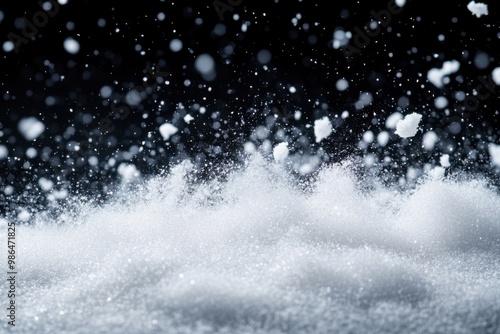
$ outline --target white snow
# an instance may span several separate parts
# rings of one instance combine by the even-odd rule
[[[402,7],[406,4],[406,0],[395,0],[396,5],[400,6],[398,7]]]
[[[386,120],[386,127],[389,129],[395,129],[397,125],[398,122],[402,119],[403,119],[403,114],[402,114],[399,112],[395,112],[389,116]]]
[[[316,143],[320,142],[331,134],[333,130],[332,125],[328,117],[324,115],[324,117],[318,120],[315,120],[314,125],[314,134],[316,139]]]
[[[474,15],[479,18],[480,17],[483,15],[488,15],[488,7],[486,4],[482,3],[477,3],[473,1],[470,1],[467,6],[467,9]]]
[[[423,144],[424,148],[428,151],[430,151],[434,149],[435,145],[439,140],[439,138],[435,132],[433,131],[427,131],[423,136]]]
[[[137,178],[140,176],[140,172],[137,169],[137,168],[134,164],[122,163],[118,166],[117,172],[118,170],[118,174],[122,177],[125,182],[128,182]]]
[[[179,39],[174,39],[170,41],[169,47],[172,52],[178,52],[182,50],[183,46],[183,42]]]
[[[500,167],[500,145],[495,145],[497,144],[490,143],[488,146],[488,150],[491,157],[491,161],[494,166],[499,167]]]
[[[6,159],[8,156],[8,148],[4,145],[0,145],[0,160]]]
[[[186,114],[183,119],[185,123],[186,122],[188,125],[193,119],[194,121],[194,117],[189,114]]]
[[[425,328],[425,333],[489,333],[496,328],[500,306],[500,261],[498,256],[500,228],[500,197],[495,190],[480,181],[453,181],[440,178],[430,178],[411,191],[402,193],[373,182],[369,188],[361,187],[354,171],[338,166],[324,168],[306,193],[290,184],[290,174],[267,163],[256,154],[244,170],[234,172],[222,181],[191,183],[199,176],[188,162],[175,167],[169,175],[156,177],[116,194],[114,200],[101,207],[84,201],[74,210],[65,210],[64,218],[24,213],[21,218],[37,222],[32,226],[22,226],[17,251],[20,256],[18,290],[21,303],[17,311],[19,333],[168,333],[405,333]],[[6,233],[0,233],[0,244],[6,245]],[[0,288],[6,292],[7,282],[3,279]]]
[[[396,126],[396,130],[395,133],[399,135],[399,136],[403,138],[407,138],[415,136],[418,130],[418,125],[421,119],[422,119],[422,115],[421,115],[417,113],[413,113],[408,115],[402,120],[399,120]]]
[[[492,78],[496,85],[500,85],[500,67],[496,67],[492,72]]]
[[[349,82],[345,79],[341,78],[343,79],[339,79],[336,83],[336,89],[340,91],[342,91],[346,90],[349,86]]]
[[[377,142],[381,147],[385,147],[388,143],[390,139],[390,134],[386,131],[381,131],[377,136]]]
[[[178,128],[173,125],[174,124],[168,123],[164,123],[159,127],[159,131],[164,140],[169,140],[169,138],[173,135],[178,132]]]
[[[459,61],[455,60],[445,61],[441,69],[437,68],[433,68],[427,72],[427,78],[432,84],[438,88],[442,88],[444,85],[444,78],[449,75],[458,71],[460,67]]]
[[[208,74],[214,71],[215,65],[215,63],[212,57],[208,54],[203,54],[199,56],[198,56],[195,61],[195,66],[196,70],[202,74]]]
[[[23,135],[26,140],[31,141],[35,139],[41,135],[45,130],[45,125],[35,117],[28,117],[20,120],[18,124],[18,128],[19,132]]]
[[[273,156],[276,162],[281,162],[285,160],[288,156],[289,153],[288,144],[289,143],[283,142],[275,146],[273,150]]]
[[[69,37],[64,40],[64,48],[68,53],[73,54],[77,54],[80,50],[80,43],[73,38]]]
[[[449,155],[447,154],[445,154],[440,157],[440,162],[441,166],[445,168],[450,167]]]

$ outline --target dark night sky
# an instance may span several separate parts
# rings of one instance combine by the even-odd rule
[[[485,142],[498,140],[498,93],[483,101],[478,111],[462,120],[460,133],[449,133],[449,117],[462,116],[461,111],[450,109],[448,117],[434,107],[434,97],[442,95],[452,102],[456,90],[471,94],[482,76],[485,80],[494,68],[500,66],[498,3],[490,1],[488,16],[477,18],[467,10],[465,1],[434,7],[435,1],[408,1],[400,14],[391,16],[391,21],[349,63],[341,50],[332,48],[333,32],[340,28],[350,32],[372,21],[372,11],[386,10],[388,1],[244,1],[225,14],[222,22],[211,1],[153,1],[143,2],[74,0],[59,6],[58,11],[38,32],[34,40],[22,45],[17,53],[0,51],[0,85],[2,92],[0,122],[3,134],[0,143],[9,148],[9,158],[2,161],[2,188],[11,183],[34,184],[40,175],[60,176],[61,181],[73,185],[80,183],[94,188],[113,179],[117,168],[106,164],[112,154],[119,161],[132,161],[144,174],[153,173],[176,158],[193,157],[199,162],[230,160],[237,156],[254,127],[266,123],[266,116],[277,115],[273,129],[284,128],[290,137],[299,137],[298,132],[309,138],[310,142],[293,146],[297,152],[312,153],[317,150],[312,129],[305,126],[321,116],[338,117],[346,110],[352,115],[344,120],[336,119],[337,132],[321,144],[331,160],[338,161],[353,153],[362,153],[356,144],[366,130],[381,131],[387,116],[396,111],[401,97],[406,96],[409,102],[404,111],[416,111],[427,116],[423,130],[433,129],[443,139],[434,152],[411,154],[393,173],[404,171],[407,165],[432,161],[449,147],[462,164],[480,169],[488,158],[480,154]],[[42,9],[35,0],[1,3],[0,10],[5,14],[0,26],[3,43],[10,33],[23,34],[16,26],[24,15],[30,19]],[[148,67],[155,66],[169,83],[146,93],[138,106],[126,106],[125,96],[133,87],[140,86],[144,77],[151,83]],[[450,84],[439,90],[425,79],[428,70],[452,59],[461,61],[460,71],[452,75]],[[93,133],[103,119],[113,119],[113,129],[95,144],[83,147],[86,151],[79,155],[67,149],[68,142],[81,142],[87,139],[82,132]],[[48,129],[34,142],[28,142],[17,132],[17,123],[25,116],[37,116]],[[158,127],[162,122],[180,120],[187,111],[196,117],[189,125],[178,121],[179,132],[171,142],[165,142],[158,133]],[[216,80],[206,82],[194,67],[195,58],[204,53],[210,54],[216,62]],[[382,150],[376,147],[368,149],[380,156],[413,153],[404,145]],[[75,38],[81,46],[77,55],[66,52],[62,44],[67,37]],[[373,94],[373,102],[362,109],[355,109],[355,103],[363,91]],[[473,60],[479,51],[489,55],[490,65],[482,70],[476,67]],[[45,158],[40,154],[26,165],[25,151],[28,146],[47,151]],[[261,49],[268,49],[273,56],[267,68],[258,63],[256,56]],[[169,42],[177,38],[183,42],[183,49],[177,53],[170,51]],[[349,88],[343,93],[334,88],[340,77],[349,80]],[[134,145],[147,148],[129,158],[122,153]],[[82,157],[97,155],[102,163],[89,167]],[[113,95],[109,98],[100,97],[100,88],[107,85],[113,88]],[[480,150],[476,159],[466,160],[464,156],[471,148]],[[193,109],[195,104],[205,106],[208,112],[201,114]],[[294,110],[300,110],[304,116],[298,122],[293,119]],[[221,121],[221,129],[212,129],[215,118]],[[228,47],[233,49],[232,55],[225,55],[223,50]],[[249,23],[246,33],[241,30],[243,22]],[[128,108],[127,116],[120,120],[124,110],[120,106]],[[55,102],[47,106],[47,97],[52,97]],[[296,87],[297,93],[289,93],[290,86]],[[97,25],[100,18],[105,20],[105,26]],[[164,13],[165,19],[158,20],[158,13]],[[445,36],[444,42],[437,39],[441,33]],[[74,133],[66,133],[69,126]]]

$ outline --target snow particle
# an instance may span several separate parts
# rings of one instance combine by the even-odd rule
[[[491,160],[493,165],[497,167],[500,167],[500,145],[495,145],[497,144],[490,143],[488,146],[488,150],[492,160]]]
[[[170,41],[169,47],[172,52],[178,52],[182,50],[183,46],[183,42],[179,39],[174,39]]]
[[[273,152],[273,156],[276,162],[281,162],[285,160],[288,157],[289,151],[288,147],[288,143],[284,142],[282,142],[274,147]]]
[[[169,140],[169,138],[173,135],[178,132],[178,128],[173,125],[169,123],[164,123],[159,127],[159,131],[164,140]]]
[[[473,1],[472,1],[468,3],[467,8],[472,14],[479,18],[480,17],[483,15],[488,15],[488,7],[486,4],[482,3],[477,3]]]
[[[421,119],[422,119],[422,115],[421,115],[417,113],[413,113],[408,115],[404,118],[405,119],[397,121],[396,129],[395,133],[399,135],[400,137],[405,138],[414,137],[418,130],[418,125]]]
[[[68,53],[72,54],[76,54],[78,53],[80,49],[80,45],[79,42],[74,39],[70,37],[69,37],[64,40],[64,48]]]
[[[41,135],[44,131],[45,129],[45,125],[35,117],[30,117],[26,118],[22,118],[18,124],[18,129],[24,137],[27,140],[31,141],[35,139]]]
[[[447,154],[445,154],[440,157],[440,162],[441,166],[445,168],[450,167],[449,155]]]
[[[500,67],[496,67],[492,72],[492,78],[496,85],[500,85]]]
[[[318,120],[315,120],[314,127],[314,132],[316,139],[316,143],[320,142],[331,134],[333,129],[330,120],[326,116]]]
[[[428,81],[438,88],[442,88],[444,86],[443,79],[445,76],[449,75],[458,71],[460,67],[460,63],[456,60],[449,61],[445,61],[441,69],[437,68],[433,68],[427,72],[427,77]]]

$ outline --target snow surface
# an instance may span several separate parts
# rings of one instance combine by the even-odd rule
[[[467,6],[467,9],[474,15],[479,18],[480,17],[483,15],[488,15],[488,7],[486,4],[482,3],[477,3],[473,1],[470,1]]]
[[[458,182],[444,178],[431,178],[406,194],[380,185],[362,190],[356,177],[347,167],[331,166],[322,170],[309,191],[297,190],[286,171],[273,168],[258,155],[254,155],[245,169],[228,175],[226,182],[214,181],[193,186],[190,163],[179,164],[169,175],[151,179],[138,188],[125,188],[105,207],[96,207],[86,201],[57,219],[46,216],[31,217],[36,224],[18,227],[19,274],[17,283],[19,304],[17,333],[341,333],[415,333],[425,328],[425,333],[495,333],[500,311],[500,196],[479,180]],[[8,283],[2,279],[1,292],[5,297]],[[0,243],[6,244],[5,233],[0,233]],[[24,210],[22,219],[30,219],[30,214]]]
[[[315,120],[314,125],[314,134],[316,139],[316,143],[320,142],[331,134],[333,130],[332,125],[330,121],[327,116],[325,116],[319,120]]]
[[[449,159],[451,157],[447,154],[445,154],[440,157],[440,163],[442,167],[446,168],[451,166]]]
[[[397,122],[396,129],[395,133],[399,135],[399,136],[403,138],[407,138],[415,136],[418,130],[418,125],[421,119],[422,119],[422,115],[421,115],[417,113],[414,113],[407,115],[404,119]]]

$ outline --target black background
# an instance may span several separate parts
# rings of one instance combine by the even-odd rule
[[[411,141],[392,135],[390,144],[383,149],[374,144],[366,149],[381,157],[392,156],[393,162],[379,168],[395,179],[405,174],[408,166],[436,163],[442,153],[452,153],[453,169],[492,173],[485,144],[498,141],[498,93],[483,101],[478,110],[464,117],[463,110],[448,109],[448,115],[434,107],[434,97],[444,95],[454,105],[453,93],[459,90],[471,95],[480,76],[487,80],[493,68],[500,66],[498,3],[489,0],[489,15],[477,18],[466,9],[467,1],[452,2],[408,1],[400,14],[392,15],[390,23],[348,62],[341,50],[332,48],[333,32],[340,27],[348,32],[373,20],[371,11],[387,10],[388,1],[243,1],[224,14],[222,22],[212,1],[72,1],[60,6],[57,14],[41,27],[33,40],[20,46],[19,53],[1,51],[1,86],[0,143],[9,147],[9,158],[1,161],[1,187],[14,184],[15,195],[2,197],[1,202],[14,207],[34,195],[36,202],[44,203],[37,195],[37,180],[44,175],[73,191],[99,193],[115,180],[116,168],[121,161],[134,163],[144,175],[152,174],[183,158],[190,158],[210,172],[212,164],[243,159],[240,152],[255,126],[267,124],[272,133],[284,128],[293,153],[314,154],[321,147],[323,161],[340,161],[351,155],[364,154],[357,144],[365,131],[372,130],[376,134],[385,128],[385,117],[399,110],[406,114],[414,111],[424,115],[421,132]],[[0,25],[0,36],[7,41],[9,33],[22,34],[15,22],[25,16],[29,19],[42,8],[36,1],[3,2],[0,7],[5,16]],[[131,108],[124,103],[127,92],[151,78],[146,69],[153,66],[165,75],[169,83],[149,92],[140,105]],[[439,89],[426,80],[428,70],[452,59],[461,61],[460,71],[450,76],[451,83]],[[33,115],[44,122],[46,130],[35,142],[27,142],[16,129],[19,119]],[[314,142],[313,128],[305,126],[326,115],[334,122],[337,131],[319,145]],[[196,56],[209,53],[216,62],[216,80],[206,82],[194,68]],[[102,119],[111,119],[113,128],[91,145],[84,144],[79,154],[68,149],[68,142],[86,143],[84,132],[95,135]],[[433,152],[421,150],[421,134],[432,128],[442,139]],[[157,127],[166,121],[174,123],[180,130],[170,141],[163,141]],[[477,52],[486,52],[490,57],[490,67],[480,70],[473,64]],[[80,44],[80,51],[74,56],[64,50],[63,43],[67,37],[74,37]],[[266,70],[257,62],[256,55],[262,49],[269,49],[273,57]],[[369,92],[374,96],[371,104],[359,110],[353,107],[362,92]],[[174,37],[183,41],[183,49],[176,54],[169,49],[169,43]],[[350,85],[346,91],[339,92],[334,85],[341,78],[346,78]],[[107,99],[100,97],[100,89],[105,85],[113,87],[113,96]],[[462,124],[458,134],[449,131],[450,117]],[[27,147],[36,147],[39,153],[37,158],[29,159],[24,155]],[[129,156],[122,153],[134,146],[143,146],[143,151]],[[92,155],[98,156],[99,166],[89,166],[86,159]],[[196,118],[188,125],[181,120],[188,112]],[[234,48],[233,54],[225,57],[222,51],[228,44]],[[191,107],[197,103],[207,108],[204,115]],[[114,105],[128,107],[128,115],[121,120],[124,110],[110,107]],[[219,37],[213,30],[224,25],[226,33]],[[53,96],[57,102],[49,107],[45,103],[47,96]],[[89,125],[82,121],[86,113],[94,118]],[[299,109],[303,116],[298,122],[292,116]],[[301,16],[296,27],[291,21],[299,12]],[[74,135],[63,135],[69,126],[74,128]],[[403,107],[398,102],[404,95],[409,103]],[[114,167],[108,164],[109,156],[118,160]],[[221,129],[213,130],[213,122],[220,121]],[[340,116],[346,110],[351,115],[342,121]],[[249,22],[247,32],[242,31],[242,22]],[[97,23],[102,17],[107,24],[100,28]],[[166,14],[163,21],[156,19],[159,12]],[[297,88],[295,95],[289,92],[290,85]],[[144,56],[134,48],[141,44]],[[281,141],[270,135],[272,144]],[[74,23],[74,29],[68,30],[68,22]],[[437,40],[440,34],[446,35],[444,41]],[[303,135],[309,141],[297,140]],[[240,15],[236,22],[232,14]]]

